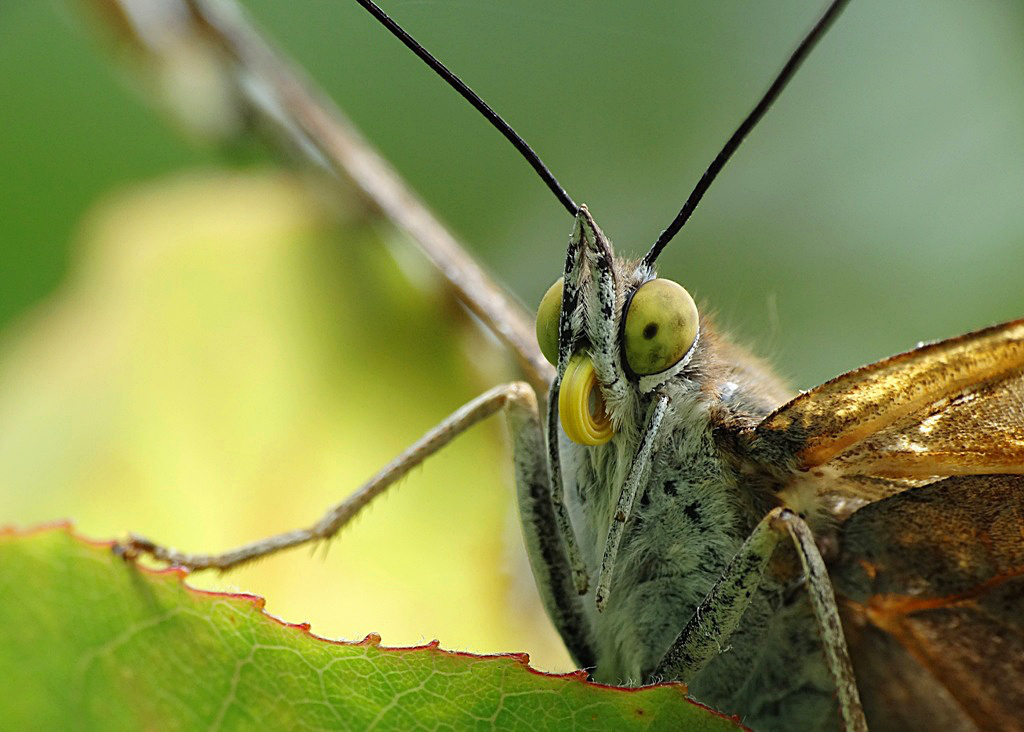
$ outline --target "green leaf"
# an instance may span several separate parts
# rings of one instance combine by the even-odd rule
[[[661,728],[703,730],[735,729],[734,723],[687,700],[680,684],[625,690],[588,683],[579,674],[549,675],[530,670],[525,655],[478,656],[441,650],[436,643],[412,649],[382,649],[373,635],[358,643],[330,641],[313,636],[305,625],[290,625],[265,614],[261,597],[207,592],[188,588],[180,571],[152,571],[121,561],[106,543],[94,543],[75,537],[67,526],[33,532],[0,534],[0,674],[5,688],[0,697],[0,717],[9,729],[223,729],[260,727],[267,729],[410,729],[420,726],[471,729]]]

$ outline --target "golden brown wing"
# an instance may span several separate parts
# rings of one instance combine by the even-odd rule
[[[804,475],[795,482],[812,485],[816,494],[829,496],[833,513],[843,518],[865,504],[950,475],[1024,473],[1024,320],[1018,320],[919,348],[852,371],[795,398],[764,419],[755,430],[752,446],[754,458],[768,465],[784,465]]]
[[[1024,730],[1024,476],[1020,475],[955,476],[881,500],[856,512],[842,526],[841,553],[832,566],[832,577],[843,607],[851,652],[872,729],[899,727],[902,721],[915,728],[936,715],[950,714],[949,723],[936,728],[956,728],[969,718],[981,729]]]
[[[1019,382],[1024,364],[1024,320],[1018,320],[921,347],[846,373],[794,399],[763,420],[756,430],[760,436],[783,435],[800,444],[796,453],[803,469],[822,465],[881,430],[942,404],[949,408],[969,407],[969,400],[957,399],[960,395],[968,396],[982,385],[1014,378]],[[1013,439],[1006,448],[1020,460],[1024,455],[1024,436],[1020,428],[1024,417],[1018,383],[1014,408],[1010,412],[1016,421],[1016,430],[1005,430],[1004,435]]]
[[[750,455],[781,481],[783,501],[813,497],[842,522],[835,526],[839,554],[830,567],[864,704],[872,729],[1024,729],[1024,507],[1024,319],[923,347],[847,373],[793,400],[762,421],[754,431]]]

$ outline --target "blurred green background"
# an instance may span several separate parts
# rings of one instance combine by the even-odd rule
[[[389,252],[404,252],[394,235],[350,212],[333,210],[272,172],[273,160],[254,144],[225,152],[188,142],[146,98],[79,4],[20,2],[0,7],[0,521],[26,523],[70,516],[95,537],[135,530],[194,550],[213,550],[310,521],[461,401],[507,375],[508,369],[437,288],[396,272]],[[1024,316],[1024,7],[1017,3],[855,1],[715,185],[689,225],[661,259],[660,272],[681,282],[733,332],[801,388],[921,342]],[[694,182],[821,10],[823,2],[402,1],[384,7],[496,108],[537,150],[577,201],[586,202],[621,252],[641,254],[673,216]],[[543,666],[565,668],[568,662],[535,610],[517,544],[500,426],[496,422],[418,473],[316,562],[305,552],[205,583],[268,594],[270,610],[328,635],[354,637],[378,630],[388,644],[439,638],[450,648],[532,651]],[[354,4],[342,0],[246,3],[261,24],[300,61],[484,263],[530,307],[558,275],[571,221],[510,147]]]

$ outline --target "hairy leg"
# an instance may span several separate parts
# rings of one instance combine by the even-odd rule
[[[768,562],[783,538],[790,537],[799,555],[829,669],[836,685],[841,715],[845,729],[859,732],[867,729],[832,588],[827,571],[809,528],[802,518],[786,508],[775,508],[759,523],[732,560],[719,580],[697,608],[689,622],[666,653],[654,673],[654,677],[677,679],[687,683],[728,643],[760,582]]]
[[[608,600],[611,586],[614,576],[615,565],[622,538],[624,528],[632,515],[634,505],[640,486],[645,484],[650,474],[650,468],[654,453],[654,446],[668,403],[667,396],[661,396],[652,403],[647,416],[646,425],[639,446],[619,495],[614,516],[606,539],[595,597],[598,610],[603,610]]]
[[[159,545],[147,539],[134,535],[117,549],[128,558],[145,553],[158,560],[193,570],[216,569],[223,571],[303,544],[332,538],[375,498],[383,493],[409,472],[469,428],[504,408],[508,403],[528,401],[536,413],[536,401],[531,388],[523,382],[514,382],[493,388],[458,409],[393,460],[347,498],[330,509],[313,525],[273,536],[218,554],[187,553]]]
[[[582,668],[594,668],[597,658],[592,648],[590,624],[582,609],[583,598],[579,595],[575,568],[570,558],[570,544],[563,532],[563,520],[571,529],[561,490],[561,476],[556,452],[554,461],[550,461],[549,446],[542,429],[536,402],[531,392],[528,399],[511,400],[506,410],[513,441],[518,505],[527,553],[540,596],[547,612],[577,664]]]

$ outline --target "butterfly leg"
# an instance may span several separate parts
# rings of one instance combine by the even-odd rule
[[[193,554],[162,546],[139,536],[132,536],[116,549],[128,559],[144,554],[169,564],[195,570],[211,569],[226,570],[303,544],[332,538],[375,498],[384,492],[414,468],[442,448],[467,429],[512,403],[523,405],[520,409],[531,409],[536,415],[536,399],[530,386],[520,381],[493,388],[458,409],[402,453],[347,498],[330,509],[312,526],[272,536],[220,554]]]
[[[644,485],[649,477],[656,439],[668,405],[668,397],[661,395],[650,405],[646,419],[646,425],[638,448],[617,501],[616,508],[606,539],[595,597],[595,602],[599,611],[604,609],[607,603],[614,574],[616,560],[621,543],[624,529],[633,513],[634,505],[640,486]]]
[[[577,560],[582,567],[562,493],[562,483],[557,442],[557,422],[553,426],[554,442],[546,440],[542,429],[535,399],[530,391],[530,399],[511,401],[506,412],[513,442],[518,505],[527,553],[538,590],[545,608],[576,663],[583,669],[596,666],[596,657],[591,645],[590,623],[582,610],[582,598],[578,592],[577,568],[571,558],[575,549]]]
[[[801,562],[812,607],[822,639],[828,667],[836,684],[840,710],[845,729],[859,731],[867,729],[833,592],[826,567],[806,522],[792,511],[781,507],[774,509],[758,524],[732,560],[719,580],[697,608],[689,622],[666,653],[652,676],[659,678],[670,678],[688,682],[726,645],[759,585],[768,563],[782,539],[787,537],[793,542]]]

